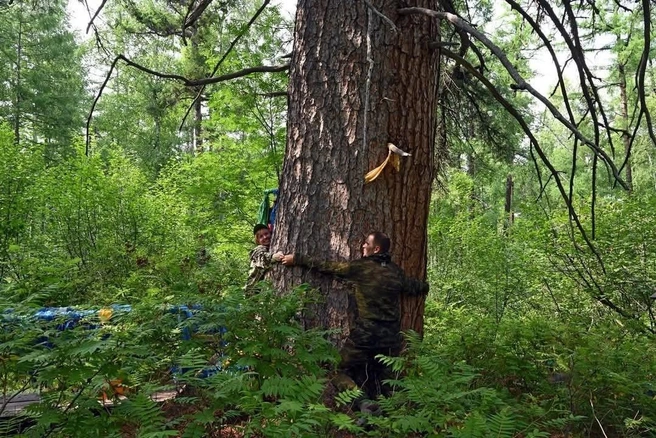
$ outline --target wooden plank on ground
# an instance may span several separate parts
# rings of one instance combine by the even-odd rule
[[[0,413],[0,418],[17,416],[21,412],[28,406],[32,404],[40,402],[40,396],[37,394],[27,393],[29,394],[20,394],[14,397],[4,397],[0,398],[0,408],[4,405],[4,409]]]
[[[11,398],[8,403],[6,398],[0,398],[0,407],[5,406],[4,410],[0,414],[0,418],[5,418],[14,417],[20,415],[29,405],[40,402],[41,398],[38,394],[21,394]],[[162,403],[166,401],[174,399],[180,392],[178,389],[170,389],[172,390],[159,391],[154,393],[150,396],[153,401],[157,403]],[[111,407],[116,404],[117,401],[105,399],[106,400],[99,399],[99,403],[104,407]],[[119,396],[119,401],[128,398],[124,396]]]

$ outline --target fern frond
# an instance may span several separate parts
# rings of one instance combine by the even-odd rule
[[[516,421],[509,408],[504,408],[498,413],[488,417],[489,428],[491,437],[502,438],[512,438],[517,425]]]
[[[338,406],[344,406],[353,403],[357,398],[362,397],[364,393],[358,388],[352,388],[354,389],[349,389],[342,391],[336,395],[335,399]]]
[[[402,371],[405,367],[406,363],[406,359],[403,357],[391,357],[380,354],[375,356],[375,359],[382,363],[386,366],[392,369],[393,372],[398,373]]]
[[[488,431],[485,418],[477,412],[475,412],[466,417],[464,422],[460,428],[451,428],[450,431],[454,438],[486,438]]]

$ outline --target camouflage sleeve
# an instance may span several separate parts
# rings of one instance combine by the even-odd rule
[[[255,286],[258,282],[263,280],[266,273],[271,267],[272,263],[272,255],[264,246],[258,246],[252,251],[250,258],[250,268],[247,281],[244,289],[249,289]]]
[[[299,253],[294,253],[294,263],[295,265],[307,267],[311,269],[314,269],[322,273],[334,275],[343,278],[348,279],[354,276],[355,274],[352,263],[348,262],[326,261],[320,261]]]
[[[404,294],[410,296],[420,296],[427,295],[429,291],[429,286],[427,282],[414,278],[406,277],[404,283]]]
[[[272,264],[272,253],[269,252],[268,249],[262,246],[257,246],[251,255],[251,266],[266,270],[270,268]]]

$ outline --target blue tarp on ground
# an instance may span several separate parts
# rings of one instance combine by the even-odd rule
[[[3,322],[3,329],[11,330],[10,326],[34,322],[57,322],[57,330],[62,331],[72,329],[84,322],[86,329],[94,329],[98,327],[97,321],[108,322],[113,315],[129,313],[133,308],[129,305],[116,305],[97,309],[78,309],[71,307],[43,307],[31,314],[18,314],[12,309],[6,309],[0,314],[0,318]],[[167,306],[163,311],[176,315],[179,324],[188,319],[192,318],[196,312],[202,310],[202,306],[198,305]],[[196,377],[208,377],[222,371],[222,367],[218,365],[211,365],[200,371]],[[193,325],[186,325],[181,330],[181,338],[186,341],[191,340],[197,326]],[[171,372],[175,375],[182,375],[190,370],[173,365]],[[51,349],[54,345],[46,338],[40,338],[37,343]],[[228,331],[225,327],[221,327],[214,334],[220,336]]]

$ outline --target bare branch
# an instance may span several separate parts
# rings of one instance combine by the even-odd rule
[[[268,73],[285,71],[289,69],[289,64],[274,66],[262,66],[246,68],[238,71],[226,74],[220,76],[204,78],[195,80],[189,79],[181,75],[173,74],[161,73],[141,65],[129,59],[122,55],[118,55],[117,59],[124,61],[128,65],[152,75],[160,78],[176,80],[183,83],[183,85],[190,87],[199,86],[204,86],[242,77],[255,73]]]
[[[536,200],[537,202],[541,198],[542,194],[546,188],[547,183],[548,185],[549,180],[552,176],[550,173],[546,183],[543,184],[542,179],[542,174],[540,169],[538,165],[538,161],[535,156],[532,143],[529,149],[530,156],[535,168],[536,174],[538,178],[539,185],[541,189],[539,194]]]
[[[284,91],[280,91],[276,92],[262,93],[258,93],[255,95],[268,98],[283,97],[288,97],[288,92]]]
[[[460,28],[456,27],[455,30],[459,37],[461,42],[461,46],[458,54],[464,57],[467,51],[471,47],[471,42],[467,33]],[[452,1],[448,0],[449,1],[441,1],[440,3],[445,12],[452,14],[458,17],[460,17],[455,8]],[[469,5],[466,1],[465,3],[470,22],[471,20],[471,15]],[[482,57],[479,52],[477,55],[481,63],[481,66],[485,64],[482,61]]]
[[[28,387],[30,383],[30,380],[27,380],[23,385],[23,386],[15,391],[10,397],[4,398],[3,399],[4,401],[0,407],[0,414],[4,413],[5,410],[8,404],[18,396],[22,394]]]
[[[597,197],[596,183],[597,177],[598,159],[597,155],[593,155],[592,177],[591,186],[592,190],[591,209],[591,237],[594,241],[596,234],[596,218],[595,213]]]
[[[575,280],[581,279],[583,283],[576,281],[581,287],[589,289],[594,299],[600,303],[628,320],[632,320],[640,323],[639,329],[644,332],[649,332],[656,335],[656,331],[639,322],[639,318],[623,309],[617,305],[605,294],[603,289],[600,284],[596,281],[594,275],[578,253],[577,256],[580,266],[586,271],[582,271],[577,265],[576,261],[570,255],[564,254],[566,261],[566,265],[576,273]],[[556,267],[559,271],[566,275],[569,275],[566,270]]]
[[[508,59],[505,53],[482,33],[463,20],[459,17],[453,14],[422,8],[413,7],[399,9],[400,15],[421,14],[435,18],[444,19],[467,32],[483,43],[499,60],[510,75],[517,85],[517,88],[526,90],[535,97],[547,107],[555,118],[568,128],[581,142],[590,148],[595,154],[599,155],[612,172],[615,179],[623,187],[628,190],[628,186],[619,173],[612,159],[594,142],[590,140],[572,123],[563,116],[549,99],[546,98],[525,81],[516,69]]]
[[[568,2],[563,3],[565,11],[568,16],[572,33],[572,42],[560,22],[554,23],[559,30],[570,50],[579,71],[580,81],[581,88],[591,113],[595,138],[595,144],[599,144],[599,138],[600,136],[595,106],[598,105],[600,113],[605,124],[609,125],[603,106],[593,79],[600,79],[593,75],[586,63],[582,47],[581,40],[578,34],[578,28],[575,15]],[[611,151],[614,157],[614,147],[611,133],[606,131],[607,137]],[[592,91],[593,99],[589,94],[588,85]],[[547,1],[547,8],[551,8]],[[587,85],[585,79],[587,77]]]
[[[621,4],[622,3],[618,0],[615,0],[615,2],[618,7],[619,8],[626,11],[626,12],[633,13],[633,10]]]
[[[650,112],[646,102],[645,89],[645,74],[649,56],[651,42],[650,33],[651,31],[650,0],[642,0],[644,27],[644,35],[643,33],[644,43],[643,50],[638,71],[638,92],[640,101],[641,111],[644,112],[646,122],[649,134],[655,147],[656,145],[656,135],[652,123]]]
[[[560,87],[566,109],[571,123],[576,125],[575,118],[570,103],[563,75],[563,70],[560,65],[554,48],[549,39],[541,29],[539,25],[518,3],[513,0],[506,0],[510,7],[515,10],[528,22],[538,35],[549,52],[557,72],[558,80],[556,87]],[[555,88],[552,94],[552,96],[555,92]]]
[[[183,35],[185,29],[193,25],[198,19],[213,0],[201,0],[197,7],[194,8],[192,13],[192,6],[194,5],[194,1],[190,3],[189,8],[185,17],[184,16],[182,31],[183,29]]]
[[[540,185],[541,189],[536,199],[536,202],[539,201],[545,192],[548,185],[550,181],[553,177],[553,174],[550,174],[547,179],[547,180],[544,184],[544,186],[541,182]],[[535,158],[533,154],[531,154],[535,164],[537,168],[537,164],[538,162]]]
[[[182,30],[181,35],[182,41],[185,46],[187,45],[186,35],[186,28],[192,25],[194,23],[192,22],[188,24],[187,25],[189,17],[192,11],[194,10],[195,0],[193,0],[189,2],[185,15],[182,22]],[[204,7],[203,10],[205,9]]]
[[[622,135],[630,135],[630,134],[627,129],[617,128],[616,128],[612,126],[606,126],[600,123],[600,124],[603,128]]]
[[[92,117],[95,107],[101,96],[112,74],[114,69],[120,58],[116,57],[112,63],[103,83],[102,84],[92,104],[86,123],[86,133],[85,154],[88,158],[90,151],[90,125]]]
[[[366,5],[370,10],[381,18],[390,25],[392,29],[394,32],[398,32],[398,28],[397,28],[392,20],[384,15],[373,6],[370,1],[366,0],[363,0]]]
[[[570,201],[573,203],[574,193],[574,187],[577,165],[578,139],[575,138],[574,140],[572,152],[572,166],[570,175],[569,196]],[[571,223],[571,216],[570,221]]]
[[[630,137],[629,143],[627,148],[627,152],[623,161],[619,169],[620,173],[627,164],[630,157],[634,142],[637,136],[637,135],[643,114],[642,108],[637,117],[637,122],[634,128],[633,132]]]
[[[438,41],[429,43],[429,48],[434,49],[439,49],[443,47],[451,47],[458,46],[458,43],[454,42]]]
[[[89,33],[90,28],[93,26],[95,20],[107,2],[107,0],[103,0],[102,2],[95,12],[90,21],[86,29],[86,33]],[[87,8],[88,10],[88,5],[86,1],[86,0],[85,1],[86,6],[87,4]]]
[[[76,403],[79,398],[85,390],[89,388],[94,378],[103,370],[103,365],[96,370],[93,375],[88,378],[85,383],[78,391],[71,401],[63,411],[63,414],[66,414],[72,407],[77,406]],[[48,438],[57,428],[57,423],[53,422],[49,427],[43,437]],[[64,392],[65,391],[60,391],[60,399]]]
[[[103,0],[101,4],[95,12],[89,22],[86,31],[87,34],[92,27],[97,49],[106,54],[104,55],[110,56],[109,51],[105,48],[96,25],[95,20],[98,16],[108,0]],[[82,0],[83,3],[90,17],[91,17],[91,13],[88,2],[87,0]]]
[[[587,236],[587,234],[581,223],[570,199],[566,192],[558,172],[548,158],[540,146],[538,141],[523,117],[511,103],[504,98],[496,88],[484,75],[479,72],[465,59],[453,52],[446,49],[442,49],[442,54],[458,62],[483,83],[498,102],[517,120],[532,146],[539,156],[541,160],[550,172],[567,207],[570,215],[585,242],[596,257],[603,269],[603,262],[596,248]]]

